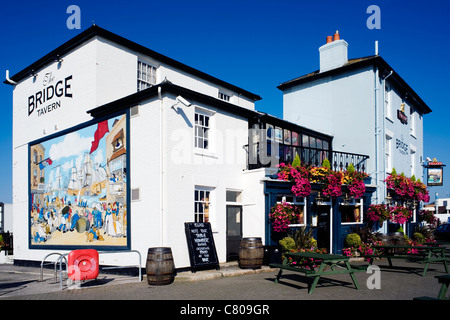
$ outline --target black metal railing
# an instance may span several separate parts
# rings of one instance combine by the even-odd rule
[[[328,159],[332,170],[339,171],[345,171],[351,162],[357,172],[364,172],[367,168],[367,161],[370,156],[358,154],[308,147],[287,145],[280,143],[274,143],[270,141],[266,143],[255,143],[250,146],[245,146],[248,152],[247,165],[248,170],[256,169],[266,167],[275,167],[281,163],[287,164],[292,162],[298,154],[302,164],[313,166],[321,166],[324,159]]]

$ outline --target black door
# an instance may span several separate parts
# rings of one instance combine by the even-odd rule
[[[239,254],[239,249],[240,243],[242,236],[242,206],[226,205],[227,223],[227,241],[226,239],[227,247],[227,261],[233,261],[238,260]]]
[[[321,206],[323,205],[317,207],[318,224],[317,227],[317,242],[318,248],[326,248],[328,254],[330,252],[330,235],[331,231],[330,226],[330,205]]]

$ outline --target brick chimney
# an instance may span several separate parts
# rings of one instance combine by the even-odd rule
[[[340,67],[344,65],[348,62],[348,44],[345,40],[341,40],[340,36],[337,30],[333,38],[332,36],[327,36],[327,43],[319,48],[320,56],[320,72],[324,72],[330,70]]]

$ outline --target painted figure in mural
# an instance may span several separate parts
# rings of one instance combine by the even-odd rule
[[[94,219],[93,227],[97,228],[101,228],[103,224],[102,219],[102,215],[101,211],[96,208],[98,207],[94,207],[94,210],[92,211],[93,221]]]
[[[70,229],[70,231],[73,231],[76,225],[76,224],[79,219],[80,218],[77,210],[76,210],[72,217],[71,221],[72,221]]]
[[[114,228],[113,211],[112,206],[109,202],[106,211],[105,222],[104,233],[109,235],[111,236],[116,236]]]
[[[36,243],[45,242],[47,239],[47,235],[44,228],[44,224],[42,223],[36,223],[35,226],[35,231],[34,240]]]
[[[69,218],[70,220],[71,209],[69,205],[67,206],[66,206],[62,209],[61,214],[60,224],[58,228],[58,230],[63,232],[63,233],[67,232],[68,228],[68,225],[70,221]]]

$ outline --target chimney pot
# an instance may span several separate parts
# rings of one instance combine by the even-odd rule
[[[323,45],[319,48],[320,58],[320,72],[324,72],[333,69],[338,68],[348,63],[348,44],[345,40],[341,39],[338,30],[334,35],[334,42],[333,40],[333,36],[327,36],[327,43]]]
[[[334,40],[332,41],[340,40],[340,36],[338,30],[336,30],[336,33],[334,35]]]

